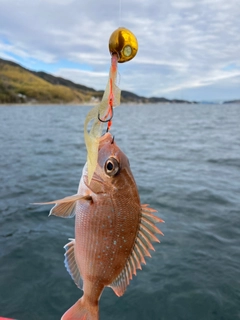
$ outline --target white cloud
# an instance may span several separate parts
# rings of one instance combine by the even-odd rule
[[[108,73],[106,72],[96,72],[73,69],[62,68],[64,69],[59,69],[54,75],[59,76],[65,78],[70,79],[75,82],[83,84],[89,87],[94,87],[94,89],[99,90],[103,90],[105,87],[107,83],[108,77]]]
[[[9,0],[0,0],[0,57],[7,57],[19,57],[26,61],[26,68],[28,59],[35,59],[50,64],[65,61],[88,66],[89,71],[71,69],[67,66],[62,65],[56,73],[77,82],[99,89],[104,89],[106,84],[104,76],[109,72],[110,58],[108,50],[108,39],[113,30],[119,27],[119,23],[129,28],[136,34],[139,44],[139,52],[133,61],[119,66],[121,77],[121,88],[149,96],[154,95],[173,97],[177,95],[192,96],[194,87],[195,99],[202,99],[203,88],[219,85],[219,90],[223,91],[222,83],[228,78],[228,89],[232,96],[235,89],[236,98],[240,96],[235,84],[240,64],[240,26],[239,22],[240,8],[238,0],[205,0],[201,1],[187,0],[154,0],[150,2],[133,0],[134,1],[121,0],[121,12],[119,2],[108,1],[50,0],[38,0],[34,1],[22,0],[17,1]],[[231,83],[233,90],[229,90]]]

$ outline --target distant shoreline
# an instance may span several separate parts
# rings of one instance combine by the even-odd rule
[[[94,106],[97,104],[83,103],[72,104],[70,103],[31,103],[0,103],[0,107],[7,106],[5,107],[18,106],[27,106],[31,107],[46,106],[77,106],[81,107],[86,106],[92,107],[90,106]]]
[[[96,90],[93,88],[82,85],[63,78],[54,76],[45,72],[39,71],[33,71],[22,66],[12,61],[5,60],[0,58],[0,103],[5,105],[26,104],[45,104],[43,105],[50,104],[57,105],[61,104],[78,105],[94,105],[101,102],[104,92],[103,90]],[[162,97],[148,97],[140,96],[132,92],[124,90],[121,90],[121,103],[140,104],[177,103],[185,103],[194,104],[198,102],[179,99],[169,99]]]
[[[35,103],[0,103],[0,107],[10,107],[8,108],[15,107],[22,107],[20,106],[29,107],[38,107],[47,106],[51,107],[52,106],[56,106],[60,107],[62,106],[67,107],[65,106],[85,107],[93,107],[97,105],[99,103],[47,103],[39,103],[33,102]],[[171,103],[167,102],[147,103],[140,103],[128,102],[124,102],[119,105],[119,107],[124,106],[138,106],[140,107],[146,105],[153,105],[157,106],[166,105],[178,105],[179,107],[182,105],[202,105],[200,106],[209,105],[233,105],[240,104],[240,101],[236,102],[230,102],[216,103],[208,102],[210,103],[205,102],[189,103]]]
[[[0,103],[0,107],[3,106],[9,107],[14,106],[27,106],[31,107],[46,106],[74,106],[85,107],[83,106],[89,107],[93,107],[99,104],[101,102],[97,103],[51,103],[39,103],[33,102],[35,103]],[[153,105],[157,105],[155,106],[162,105],[193,105],[202,104],[200,103],[187,103],[189,102],[181,103],[159,102],[155,103],[151,102],[147,103],[129,102],[124,102],[119,105],[120,106],[125,106],[123,105],[130,106],[136,106]],[[213,104],[211,103],[210,103],[208,104]]]
[[[38,72],[27,69],[12,61],[5,60],[0,58],[0,105],[9,106],[22,105],[26,106],[47,105],[60,105],[83,106],[93,106],[101,102],[104,92],[103,90],[96,90],[60,77],[54,76],[45,72],[39,71]],[[179,105],[184,104],[236,104],[240,103],[239,99],[218,102],[206,101],[190,101],[176,98],[172,99],[168,99],[163,97],[148,97],[140,96],[132,92],[124,90],[121,90],[121,103],[129,105],[141,105],[152,104],[156,105],[177,104]]]

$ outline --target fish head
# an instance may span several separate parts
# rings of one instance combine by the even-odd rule
[[[107,193],[115,191],[125,190],[127,193],[127,189],[132,188],[137,189],[135,181],[132,173],[130,168],[130,164],[128,158],[119,148],[114,140],[114,138],[108,131],[100,138],[98,152],[98,159],[97,166],[94,173],[90,185],[88,182],[88,178],[87,165],[85,168],[83,175],[83,179],[86,186],[88,188],[95,194],[103,193]]]

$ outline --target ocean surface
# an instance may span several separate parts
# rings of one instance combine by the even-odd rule
[[[118,298],[110,288],[105,289],[100,301],[100,320],[231,320],[240,319],[240,105],[181,105],[123,105],[117,108],[114,114],[112,130],[116,142],[127,155],[138,186],[142,203],[147,203],[158,210],[158,216],[166,221],[159,226],[165,235],[155,247],[152,257],[132,281],[123,297]],[[78,106],[0,106],[0,315],[21,320],[56,320],[83,295],[75,285],[64,267],[64,246],[74,235],[74,219],[63,219],[48,215],[51,206],[36,206],[31,203],[54,200],[76,193],[81,173],[86,157],[86,151],[83,136],[83,122],[90,107]]]

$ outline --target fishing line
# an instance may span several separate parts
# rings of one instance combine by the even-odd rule
[[[119,0],[119,27],[121,26],[122,14],[122,0]],[[119,71],[117,71],[117,75],[116,82],[117,85],[120,85],[121,79],[121,73],[120,75]]]
[[[122,0],[119,0],[119,27],[121,25],[122,11]]]

